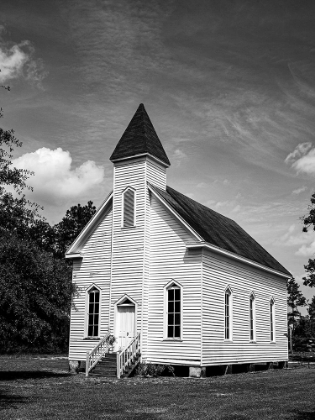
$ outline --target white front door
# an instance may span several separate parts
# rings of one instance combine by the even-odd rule
[[[122,349],[126,347],[135,335],[135,305],[117,305],[118,325],[117,331],[118,333],[118,349]]]

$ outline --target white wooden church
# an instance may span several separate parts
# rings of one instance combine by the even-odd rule
[[[69,362],[72,370],[86,362],[86,374],[109,359],[108,370],[120,377],[139,361],[150,363],[189,367],[191,374],[203,376],[207,367],[277,362],[283,365],[288,360],[287,327],[286,282],[292,275],[234,221],[202,205],[167,186],[166,173],[170,163],[143,104],[141,103],[110,158],[114,165],[113,190],[66,253],[66,258],[73,260],[73,280],[78,289],[71,315]],[[113,345],[109,342],[113,335],[117,339]]]

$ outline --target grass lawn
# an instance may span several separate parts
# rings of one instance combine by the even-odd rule
[[[237,419],[282,419],[315,420],[315,368],[300,367],[295,369],[262,371],[249,374],[237,374],[203,379],[175,378],[142,379],[134,378],[120,380],[85,378],[83,374],[75,375],[68,375],[68,365],[66,359],[35,357],[16,357],[0,356],[0,419],[26,420],[31,419],[143,419]]]

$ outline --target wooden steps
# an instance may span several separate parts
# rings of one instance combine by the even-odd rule
[[[88,376],[95,377],[105,377],[116,378],[117,376],[117,366],[116,353],[106,353],[97,364],[91,371]]]

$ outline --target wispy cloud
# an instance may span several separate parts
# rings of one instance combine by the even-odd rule
[[[288,155],[285,160],[286,163],[291,164],[292,168],[296,170],[297,173],[301,173],[314,174],[315,172],[315,148],[312,147],[312,143],[308,142],[304,142],[306,143],[301,143],[296,146],[295,150]]]
[[[296,189],[292,191],[293,196],[294,195],[298,195],[307,190],[307,187],[306,186],[302,186],[302,187]]]
[[[13,44],[12,42],[8,42],[3,39],[3,35],[6,29],[2,26],[0,30],[0,83],[5,83],[11,80],[16,79],[21,77],[40,88],[42,88],[42,81],[48,74],[44,67],[43,61],[35,58],[35,49],[29,41],[25,40],[17,44]]]

